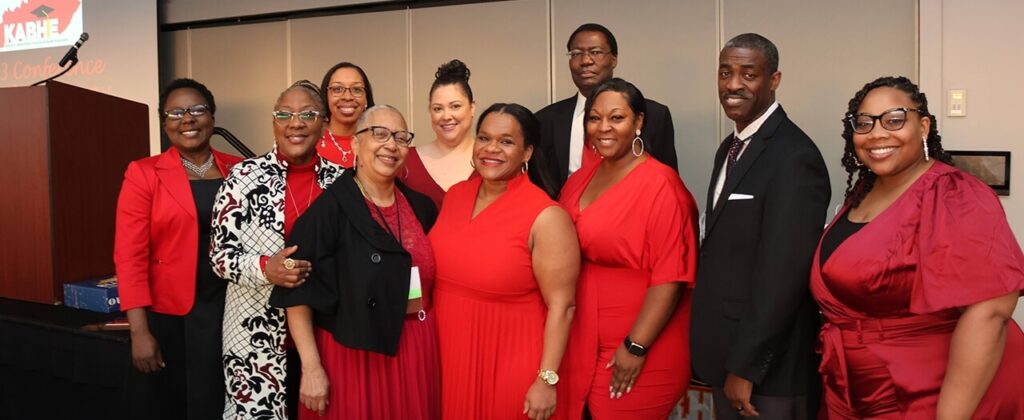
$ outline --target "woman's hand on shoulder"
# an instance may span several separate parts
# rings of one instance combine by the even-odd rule
[[[305,282],[312,270],[310,261],[289,258],[299,249],[297,245],[285,248],[276,253],[267,260],[265,267],[265,274],[268,281],[274,285],[289,288],[293,288],[298,286]]]

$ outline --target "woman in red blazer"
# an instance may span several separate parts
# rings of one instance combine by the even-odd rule
[[[177,79],[167,86],[160,96],[160,116],[163,128],[173,146],[162,154],[134,161],[127,168],[118,202],[114,256],[122,309],[127,312],[131,331],[131,354],[134,367],[127,380],[130,418],[205,419],[222,417],[225,396],[221,357],[221,328],[226,283],[213,275],[208,256],[212,208],[215,195],[230,167],[242,159],[210,149],[210,140],[214,126],[215,101],[211,92],[202,84],[190,79]]]

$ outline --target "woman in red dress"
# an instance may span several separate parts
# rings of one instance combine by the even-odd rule
[[[440,418],[440,380],[435,318],[429,301],[434,275],[433,255],[426,235],[438,214],[430,199],[396,182],[413,139],[401,114],[391,106],[380,105],[369,108],[359,121],[353,146],[357,157],[356,171],[346,171],[296,224],[288,244],[299,248],[293,257],[310,261],[313,268],[308,283],[294,289],[276,288],[271,299],[272,306],[287,307],[288,324],[302,361],[300,396],[304,406],[299,415],[299,419],[395,419],[428,420]]]
[[[517,104],[494,104],[481,115],[472,159],[479,175],[450,188],[436,225],[429,235],[435,254],[437,267],[435,297],[442,366],[443,419],[548,419],[555,410],[558,374],[573,314],[575,283],[580,264],[577,241],[570,217],[526,176],[526,164],[539,141],[539,125],[529,110]]]
[[[585,405],[594,419],[650,419],[667,417],[682,396],[690,379],[689,340],[690,289],[694,281],[698,246],[695,202],[675,171],[646,154],[639,135],[644,121],[645,101],[640,91],[630,83],[616,77],[596,87],[587,101],[585,115],[586,135],[601,159],[571,175],[561,193],[560,202],[573,218],[578,232],[583,261],[577,294],[578,308],[565,361],[567,392],[559,396],[571,419],[581,419]]]
[[[340,62],[327,71],[320,86],[321,97],[328,109],[327,121],[329,126],[316,146],[318,154],[328,160],[347,168],[352,168],[355,163],[352,144],[357,121],[368,107],[374,106],[372,87],[363,69],[356,65],[348,62]]]
[[[812,268],[811,289],[826,320],[819,335],[822,357],[821,370],[825,387],[825,417],[832,419],[1024,419],[1024,335],[1011,317],[1024,284],[1024,256],[1006,221],[1005,214],[992,190],[975,178],[950,166],[951,160],[943,148],[924,94],[905,77],[884,77],[867,84],[851,101],[844,124],[845,154],[842,161],[849,175],[846,203],[824,235]]]
[[[470,165],[472,157],[474,134],[471,129],[475,110],[475,104],[469,83],[470,71],[464,63],[456,59],[444,64],[438,68],[430,93],[429,113],[431,118],[431,125],[436,137],[434,141],[411,149],[406,164],[407,169],[402,178],[410,187],[431,197],[440,208],[447,190],[456,183],[467,179],[474,171]]]

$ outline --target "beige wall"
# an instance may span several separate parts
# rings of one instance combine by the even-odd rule
[[[304,78],[319,82],[324,71],[337,61],[348,60],[364,66],[373,84],[377,102],[395,105],[405,114],[420,143],[434,139],[426,112],[428,91],[438,65],[454,57],[466,61],[472,72],[471,84],[480,110],[496,101],[518,102],[534,110],[575,93],[565,55],[565,40],[578,25],[592,21],[606,25],[616,34],[620,52],[616,75],[632,81],[648,96],[665,104],[672,110],[681,176],[703,206],[714,154],[720,140],[731,130],[731,122],[722,116],[717,101],[715,75],[718,51],[725,40],[740,32],[757,31],[776,41],[781,51],[783,79],[779,97],[791,117],[817,141],[828,164],[833,183],[833,206],[841,200],[846,178],[838,163],[842,152],[839,121],[849,97],[865,82],[881,74],[906,74],[916,78],[916,3],[870,0],[855,9],[838,0],[815,2],[780,0],[769,3],[742,0],[634,2],[624,14],[620,0],[519,0],[298,19],[281,22],[179,31],[162,35],[162,81],[172,76],[192,75],[210,86],[221,103],[217,121],[259,152],[271,148],[270,128],[259,112],[270,108],[277,93],[293,80]],[[884,7],[889,12],[880,17],[875,11]],[[870,24],[873,31],[860,30]]]
[[[922,88],[928,96],[932,112],[938,116],[938,124],[945,148],[956,150],[980,150],[1011,151],[1011,194],[1000,198],[1019,244],[1024,238],[1024,182],[1021,178],[1024,173],[1024,144],[1014,123],[1020,116],[1019,98],[1024,97],[1024,85],[1015,81],[1018,70],[1024,66],[1024,59],[1019,53],[1019,40],[1024,34],[1019,21],[1024,14],[1024,2],[996,0],[957,1],[953,0],[929,0],[921,2],[921,70]],[[967,117],[946,117],[947,94],[950,89],[967,89]],[[1024,301],[1019,301],[1015,319],[1024,324]]]

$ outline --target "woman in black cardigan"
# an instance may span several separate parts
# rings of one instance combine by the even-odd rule
[[[434,419],[440,418],[440,389],[436,326],[430,310],[430,293],[434,272],[433,255],[426,235],[438,215],[432,200],[394,180],[400,173],[413,138],[401,114],[391,106],[381,105],[368,109],[358,121],[353,147],[356,158],[356,172],[346,171],[297,222],[287,245],[299,246],[292,258],[312,261],[313,270],[306,284],[293,289],[277,288],[272,295],[271,305],[287,308],[288,324],[302,361],[300,398],[305,407],[298,418],[379,418]]]

